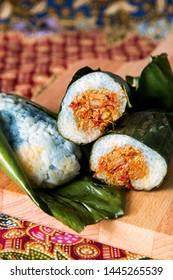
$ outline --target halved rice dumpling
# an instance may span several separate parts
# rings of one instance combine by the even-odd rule
[[[80,148],[75,144],[63,138],[58,132],[56,128],[56,119],[40,108],[32,103],[15,95],[4,94],[0,93],[0,122],[2,130],[6,138],[13,150],[23,170],[31,182],[33,187],[47,187],[52,188],[70,181],[72,179],[79,173],[80,167],[79,160],[81,156]]]
[[[69,86],[62,102],[57,122],[58,129],[62,136],[78,144],[87,144],[97,139],[103,134],[110,123],[114,122],[121,117],[125,110],[128,100],[128,94],[127,96],[128,87],[124,80],[117,76],[111,73],[97,70],[99,71],[93,71],[84,75],[73,82]]]
[[[166,118],[165,114],[159,113],[141,112],[128,115],[124,117],[117,127],[114,132],[103,136],[94,143],[91,154],[90,162],[92,171],[94,171],[94,176],[98,179],[103,181],[110,185],[119,186],[123,186],[137,190],[150,190],[160,185],[166,175],[169,161],[172,154],[173,140],[172,131]]]

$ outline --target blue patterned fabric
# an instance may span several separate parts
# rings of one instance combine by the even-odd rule
[[[91,30],[99,27],[113,28],[120,25],[124,28],[124,26],[129,28],[133,25],[141,34],[149,36],[155,39],[159,39],[166,36],[169,30],[173,25],[173,0],[132,0],[126,1],[94,0],[96,1],[88,0],[41,0],[37,1],[33,0],[18,1],[12,0],[0,0],[0,29],[3,27],[27,32],[40,29],[45,32],[56,31],[80,29]]]
[[[17,218],[13,218],[5,214],[0,213],[0,228],[9,228],[16,227],[18,225],[17,220],[18,220]]]

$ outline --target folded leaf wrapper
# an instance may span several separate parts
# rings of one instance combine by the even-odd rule
[[[100,184],[89,177],[88,170],[87,168],[81,168],[81,175],[79,175],[68,183],[55,189],[36,188],[26,175],[24,170],[13,149],[4,133],[4,129],[2,120],[1,118],[0,131],[0,167],[32,200],[35,204],[48,214],[55,217],[62,222],[77,232],[82,231],[86,225],[96,223],[104,219],[112,219],[120,217],[124,214],[125,194],[124,190],[118,190],[112,191],[108,186]],[[56,115],[45,108],[34,103],[24,99],[26,103],[33,106],[49,115],[50,118],[56,119]],[[22,98],[14,95],[8,95],[13,97],[16,101],[17,100]],[[87,176],[83,174],[87,172]]]
[[[169,164],[173,151],[173,132],[171,128],[170,121],[168,113],[160,112],[156,112],[143,111],[139,112],[136,112],[124,115],[119,122],[114,128],[114,132],[117,134],[125,134],[129,136],[134,138],[152,149],[160,154],[165,160],[167,164]]]
[[[161,55],[151,57],[151,62],[144,68],[139,77],[126,76],[126,80],[132,87],[132,92],[130,101],[131,101],[133,111],[146,110],[151,109],[160,110],[168,112],[173,112],[173,75],[171,67],[166,53],[159,54]]]

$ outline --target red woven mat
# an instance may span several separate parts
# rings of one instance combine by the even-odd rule
[[[67,68],[69,64],[80,59],[89,58],[108,58],[112,60],[126,61],[140,59],[148,56],[156,45],[157,44],[145,38],[135,35],[123,41],[116,44],[109,45],[104,31],[90,32],[77,32],[72,32],[62,33],[39,38],[30,38],[26,37],[20,33],[8,32],[0,33],[0,92],[13,92],[31,98],[40,93],[40,91],[52,81],[53,77],[57,77],[63,70]]]

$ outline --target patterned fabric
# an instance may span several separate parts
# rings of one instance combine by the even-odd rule
[[[156,45],[156,43],[144,37],[134,35],[116,44],[112,44],[110,37],[107,37],[104,31],[99,30],[96,32],[84,32],[76,31],[46,36],[40,38],[34,37],[29,38],[17,32],[4,32],[0,33],[0,92],[14,92],[25,97],[32,98],[41,92],[43,88],[51,83],[53,79],[59,75],[70,64],[80,59],[89,58],[107,58],[116,61],[126,61],[140,59],[148,56]]]
[[[5,260],[77,260],[138,260],[143,259],[146,257],[135,254],[113,247],[106,245],[74,235],[54,230],[48,227],[44,226],[40,226],[26,221],[22,221],[6,215],[0,213],[0,259]]]
[[[138,31],[138,25],[146,33],[156,39],[166,36],[168,31],[173,25],[173,5],[172,0],[125,0],[121,1],[117,0],[65,0],[67,1],[59,0],[0,0],[0,29],[8,29],[19,30],[25,32],[31,32],[37,30],[45,32],[53,31],[76,30],[93,30],[93,29],[106,27],[106,29],[114,28],[114,40],[121,38],[127,34],[131,33],[132,29]]]

